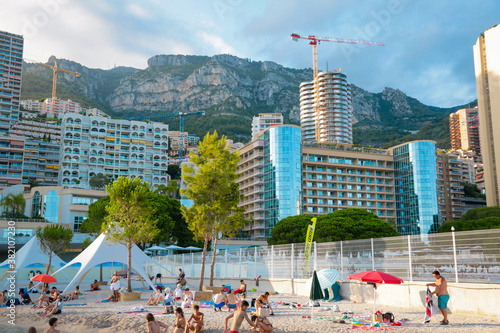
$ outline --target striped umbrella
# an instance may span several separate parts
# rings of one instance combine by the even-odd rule
[[[330,287],[336,282],[337,282],[340,276],[337,270],[331,269],[326,269],[318,272],[318,278],[320,285],[322,289],[326,289]]]

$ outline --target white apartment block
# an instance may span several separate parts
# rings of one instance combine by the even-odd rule
[[[283,125],[284,121],[283,120],[283,115],[280,113],[260,113],[258,117],[253,117],[252,124],[252,138],[254,137],[260,132],[272,126],[279,125]]]
[[[65,113],[75,113],[79,114],[82,113],[82,109],[80,103],[74,102],[68,99],[67,101],[61,100],[57,98],[53,107],[52,98],[46,98],[43,103],[43,108],[42,113],[49,113],[54,114],[61,119]]]
[[[138,121],[132,121],[80,115],[74,114],[65,114],[62,121],[62,133],[59,175],[59,184],[65,186],[71,186],[88,187],[89,178],[101,172],[108,177],[116,179],[120,176],[131,177],[138,177],[154,185],[162,184],[167,185],[169,178],[167,172],[168,164],[168,125],[160,123],[149,123]]]
[[[92,116],[109,118],[111,117],[103,111],[99,109],[95,108],[91,108],[89,109],[83,109],[83,113],[87,116]]]
[[[43,110],[43,102],[37,101],[38,100],[33,100],[27,99],[29,100],[23,100],[19,103],[24,107],[24,109],[33,111],[42,112]]]

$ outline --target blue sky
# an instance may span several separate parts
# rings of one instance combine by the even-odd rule
[[[476,98],[472,47],[481,32],[500,22],[500,1],[490,0],[473,1],[431,0],[311,0],[307,1],[291,0],[198,0],[194,1],[138,0],[27,0],[19,1],[1,0],[0,5],[0,29],[25,35],[25,58],[44,62],[51,55],[76,61],[89,67],[106,68],[122,65],[145,68],[147,59],[155,54],[180,54],[209,55],[228,53],[254,60],[271,60],[288,67],[299,68],[312,68],[312,51],[306,41],[293,42],[289,37],[290,33],[358,39],[383,42],[386,46],[364,46],[324,43],[318,46],[318,60],[320,69],[341,67],[351,82],[372,92],[379,92],[386,87],[397,88],[427,104],[446,107],[467,103]]]

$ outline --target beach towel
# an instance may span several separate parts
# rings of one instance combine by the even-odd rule
[[[120,288],[120,280],[119,280],[111,284],[110,285],[110,289],[113,290],[119,290]]]
[[[432,299],[431,292],[429,287],[427,287],[426,297],[425,302],[426,307],[425,311],[424,322],[422,323],[429,323],[431,319],[433,312],[434,303]]]
[[[88,304],[84,303],[82,304],[68,304],[64,305],[67,307],[68,306],[84,306]]]

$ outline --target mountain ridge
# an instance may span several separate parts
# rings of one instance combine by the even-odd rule
[[[58,79],[58,98],[78,101],[85,107],[97,107],[117,117],[124,117],[173,111],[189,112],[202,110],[206,112],[205,117],[186,117],[185,130],[202,136],[208,131],[214,130],[240,141],[250,139],[251,118],[259,113],[270,112],[282,112],[286,123],[299,124],[299,86],[301,82],[312,80],[312,70],[288,68],[272,61],[253,61],[226,54],[212,56],[176,55],[156,55],[148,59],[148,67],[144,69],[128,67],[118,67],[107,70],[89,68],[72,60],[58,59],[58,67],[81,73],[80,79],[65,73],[60,73]],[[385,143],[369,139],[369,131],[384,129],[397,133],[400,138],[410,131],[417,131],[428,125],[439,125],[452,112],[462,107],[442,108],[426,105],[396,89],[388,87],[378,93],[371,93],[351,83],[355,123],[353,131],[362,132],[361,140],[354,143],[381,145]],[[52,71],[40,65],[25,63],[23,70],[22,99],[38,99],[50,96],[52,83]],[[170,118],[154,120],[168,122],[173,130],[178,129],[178,120]],[[53,62],[53,56],[48,62]]]

